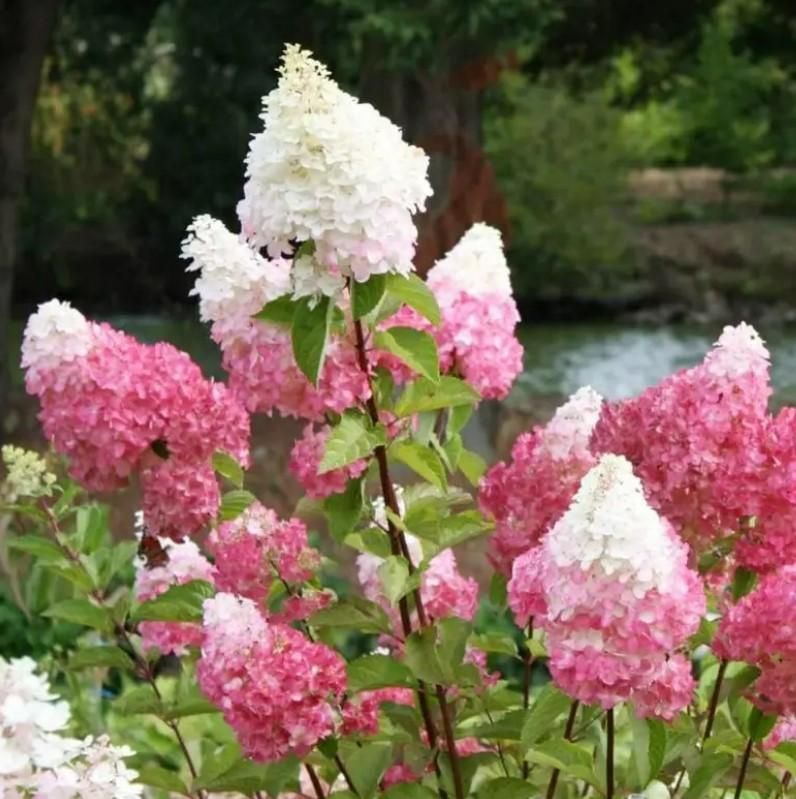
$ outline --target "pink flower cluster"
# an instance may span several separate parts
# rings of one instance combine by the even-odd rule
[[[215,513],[219,492],[208,460],[215,450],[224,449],[245,463],[248,458],[249,416],[222,385],[206,380],[188,356],[168,344],[145,345],[107,325],[90,322],[67,304],[54,300],[44,304],[29,318],[25,333],[22,362],[26,370],[26,390],[39,397],[41,405],[40,417],[45,433],[56,449],[70,459],[70,474],[92,490],[110,490],[124,485],[132,474],[140,471],[147,524],[153,532],[178,538],[196,531]],[[160,458],[152,449],[160,449]]]
[[[438,301],[442,315],[442,325],[435,331],[442,367],[445,371],[458,373],[486,399],[505,398],[522,369],[523,349],[516,336],[515,329],[520,320],[512,292],[500,231],[480,223],[472,226],[450,252],[430,270],[427,281]]]
[[[383,688],[362,692],[352,697],[343,705],[342,712],[343,723],[342,732],[346,735],[358,735],[369,736],[377,734],[379,730],[379,713],[382,703],[391,703],[412,706],[415,700],[414,694],[410,689],[402,688]]]
[[[208,548],[215,561],[217,586],[220,590],[246,597],[261,605],[266,598],[274,578],[293,584],[299,584],[312,579],[320,565],[320,554],[308,544],[305,524],[295,518],[282,522],[274,511],[256,501],[235,520],[222,523],[212,531],[208,539]]]
[[[792,715],[782,717],[778,720],[776,725],[763,744],[765,749],[772,749],[777,747],[780,743],[792,741],[796,741],[796,716]]]
[[[360,476],[367,468],[367,460],[359,460],[342,468],[320,473],[319,468],[331,429],[327,425],[317,428],[310,424],[305,427],[302,438],[296,440],[291,452],[288,468],[304,489],[310,498],[319,499],[344,491],[349,480]]]
[[[600,413],[603,399],[589,387],[583,387],[559,408],[549,423],[519,437],[512,448],[511,461],[494,465],[485,476],[479,487],[479,503],[482,511],[495,519],[495,531],[489,542],[489,557],[495,569],[510,577],[513,561],[538,542],[569,506],[581,479],[596,461],[589,449],[589,440]]]
[[[639,713],[670,718],[688,703],[693,687],[688,660],[675,652],[697,628],[706,604],[699,576],[687,567],[687,549],[670,526],[645,502],[642,487],[625,458],[606,454],[586,475],[569,508],[537,546],[515,561],[509,588],[509,603],[519,624],[526,624],[530,616],[548,635],[551,674],[561,689],[585,703],[609,708],[624,700],[634,700]]]
[[[793,607],[796,600],[796,565],[786,565],[778,571],[765,575],[754,590],[728,609],[721,621],[713,647],[718,657],[734,660],[741,660],[759,667],[762,673],[751,689],[753,700],[765,711],[784,715],[796,713],[796,637],[794,633]]]
[[[770,394],[768,353],[757,332],[746,324],[726,329],[702,364],[675,374],[636,398],[607,405],[596,428],[591,447],[597,452],[622,453],[632,462],[654,507],[672,521],[699,554],[716,539],[738,528],[739,518],[757,512],[762,475],[767,474],[763,444],[768,423],[767,402]]]
[[[268,622],[251,600],[223,593],[205,601],[202,654],[197,670],[200,688],[207,697],[220,708],[226,721],[234,730],[246,756],[258,762],[272,762],[291,754],[304,758],[321,739],[333,732],[335,725],[335,709],[346,687],[345,663],[339,655],[327,646],[311,642],[298,631],[288,626]]]

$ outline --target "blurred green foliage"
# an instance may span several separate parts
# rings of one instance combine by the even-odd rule
[[[511,254],[519,292],[525,300],[547,299],[577,293],[598,297],[622,290],[629,270],[627,219],[642,220],[648,211],[627,214],[624,186],[631,167],[707,165],[754,177],[767,211],[793,214],[788,179],[769,180],[764,172],[796,162],[796,57],[792,48],[796,11],[786,0],[675,0],[659,7],[626,0],[581,0],[563,5],[546,0],[310,0],[243,0],[222,9],[210,0],[142,0],[128,5],[105,0],[65,0],[43,78],[34,127],[16,298],[24,306],[56,292],[98,312],[183,306],[190,283],[178,258],[179,242],[191,215],[208,211],[233,225],[249,135],[259,126],[260,97],[272,87],[282,43],[294,40],[312,48],[354,92],[372,69],[418,73],[451,69],[484,56],[511,54],[517,66],[482,102],[485,143],[507,200],[513,226]],[[687,218],[703,218],[698,207]]]

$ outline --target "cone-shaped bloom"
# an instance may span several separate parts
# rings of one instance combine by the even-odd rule
[[[603,399],[589,386],[578,390],[555,414],[549,423],[519,437],[512,448],[511,461],[498,463],[489,470],[479,486],[479,502],[482,510],[493,517],[497,525],[489,543],[489,556],[493,566],[509,577],[515,559],[537,543],[569,506],[581,479],[596,461],[589,449],[589,440],[600,413]]]
[[[411,215],[422,208],[431,191],[427,178],[428,159],[422,150],[403,141],[400,129],[370,106],[343,92],[330,76],[328,69],[295,44],[285,47],[278,86],[262,100],[264,130],[253,137],[247,158],[247,180],[238,210],[244,232],[258,247],[266,247],[273,257],[292,250],[289,242],[313,241],[315,250],[296,259],[294,283],[298,295],[321,292],[331,294],[338,290],[347,276],[363,282],[374,274],[393,272],[406,274],[411,270],[417,234]]]
[[[637,700],[637,710],[669,718],[683,707],[691,693],[686,667],[673,654],[697,628],[706,605],[699,576],[687,567],[687,549],[669,524],[646,503],[640,481],[633,473],[629,462],[621,456],[606,455],[586,474],[568,510],[544,537],[540,545],[515,561],[508,597],[518,623],[526,623],[529,610],[548,635],[551,673],[561,689],[587,704],[600,704],[607,709],[624,700]]]

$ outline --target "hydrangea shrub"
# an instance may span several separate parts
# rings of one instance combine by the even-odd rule
[[[42,304],[27,322],[22,353],[27,389],[39,402],[41,423],[54,451],[45,458],[9,446],[2,451],[7,473],[0,495],[5,561],[52,580],[59,592],[45,613],[78,629],[75,647],[42,663],[0,660],[0,798],[53,799],[150,796],[387,799],[651,797],[787,796],[796,762],[796,413],[770,413],[769,357],[763,341],[749,324],[726,328],[703,362],[626,401],[606,402],[588,386],[575,393],[550,420],[517,438],[508,461],[490,467],[464,445],[463,429],[480,401],[505,398],[522,368],[517,311],[499,231],[476,223],[422,281],[413,271],[416,214],[429,196],[428,158],[374,109],[342,91],[310,53],[289,45],[249,150],[237,233],[204,214],[190,223],[182,248],[203,319],[222,352],[227,382],[208,381],[189,357],[167,344],[145,345],[57,300]],[[289,470],[307,495],[290,517],[282,517],[248,491],[250,413],[296,417],[306,425],[289,458]],[[84,493],[132,486],[141,494],[136,538],[112,539],[105,514]],[[480,537],[494,573],[488,590],[461,571],[454,547]],[[345,560],[356,578],[343,588],[329,554]]]

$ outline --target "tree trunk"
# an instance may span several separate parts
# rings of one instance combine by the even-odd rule
[[[0,0],[0,441],[4,436],[4,424],[10,387],[8,363],[9,357],[18,357],[9,353],[8,330],[10,317],[16,249],[19,203],[24,187],[25,169],[31,121],[39,84],[42,64],[47,48],[59,0]]]
[[[380,69],[378,53],[366,59],[359,93],[362,99],[371,103],[403,129],[405,139],[424,148],[430,157],[429,178],[434,192],[423,215],[417,219],[419,234],[416,265],[423,272],[448,250],[474,222],[485,221],[508,233],[508,217],[505,203],[498,189],[493,171],[482,149],[482,89],[496,78],[498,69],[493,60],[482,59],[452,72],[444,71],[408,73],[391,72]]]

